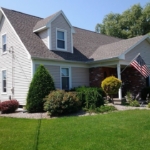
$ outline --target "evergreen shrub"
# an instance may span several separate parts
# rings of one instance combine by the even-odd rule
[[[89,87],[81,86],[83,87],[79,87],[75,88],[75,91],[78,92],[78,96],[80,100],[82,103],[82,107],[86,108],[87,109],[93,109],[97,107],[101,107],[99,106],[104,105],[104,101],[103,96],[105,95],[104,91],[100,88],[94,87]]]
[[[55,90],[55,88],[53,80],[51,76],[48,71],[47,71],[43,65],[40,65],[37,69],[30,84],[29,91],[28,91],[26,107],[27,111],[32,113],[33,112],[42,112],[43,110],[43,102],[44,104],[43,98],[46,98],[44,97],[50,93],[48,92]]]
[[[119,89],[120,88],[122,83],[121,80],[120,80],[113,76],[111,76],[106,78],[102,81],[101,85],[102,89],[108,94],[113,95],[113,94],[117,94]]]

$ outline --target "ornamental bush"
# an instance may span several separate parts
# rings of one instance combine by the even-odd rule
[[[43,110],[43,98],[46,98],[44,97],[50,93],[48,92],[55,90],[55,88],[53,80],[51,76],[48,71],[47,71],[43,65],[40,65],[37,69],[30,84],[29,91],[28,91],[26,107],[27,111],[32,113],[33,112],[42,112]]]
[[[16,108],[17,110],[19,106],[19,102],[16,100],[6,100],[8,101],[1,102],[0,105],[0,109],[1,113],[12,113],[16,111]]]
[[[108,94],[113,95],[113,94],[117,94],[119,89],[120,88],[122,83],[121,80],[120,80],[117,78],[113,76],[111,76],[106,78],[102,81],[101,85],[102,89]]]
[[[49,112],[49,115],[52,116],[56,116],[64,114],[68,114],[73,112],[77,112],[80,108],[81,110],[81,102],[80,102],[76,92],[66,92],[62,90],[56,90],[58,91],[53,91],[47,96],[46,97],[44,100],[45,100],[44,106],[44,110]]]
[[[130,101],[129,105],[133,107],[140,107],[140,105],[138,101],[137,100],[134,100]]]
[[[97,107],[101,107],[99,106],[104,105],[104,101],[103,96],[105,95],[104,91],[100,88],[94,87],[89,87],[81,86],[83,87],[79,87],[75,88],[75,91],[78,92],[78,96],[80,100],[82,103],[82,107],[86,108],[87,109],[93,109]]]

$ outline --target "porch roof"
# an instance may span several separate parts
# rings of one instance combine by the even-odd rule
[[[119,57],[123,54],[124,54],[129,50],[135,47],[136,46],[142,41],[147,38],[148,38],[148,35],[144,35],[146,36],[140,36],[128,39],[123,40],[113,43],[112,43],[98,47],[96,51],[89,57],[92,58],[95,60],[99,60],[111,58]]]

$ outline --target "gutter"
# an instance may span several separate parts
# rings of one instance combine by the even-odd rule
[[[114,57],[100,60],[90,61],[80,61],[66,60],[61,60],[55,59],[45,58],[35,57],[31,57],[31,59],[36,60],[52,61],[59,62],[74,63],[79,63],[77,64],[81,63],[79,64],[83,63],[81,64],[87,64],[87,65],[99,63],[103,62],[107,62],[111,61],[120,60],[119,57]]]

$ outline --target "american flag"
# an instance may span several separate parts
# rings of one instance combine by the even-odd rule
[[[140,55],[138,55],[131,63],[132,66],[135,67],[146,79],[149,75],[150,77],[150,71],[148,67],[146,65],[144,61]]]

